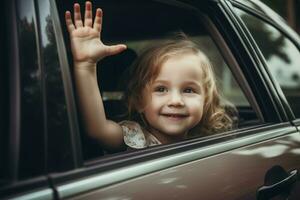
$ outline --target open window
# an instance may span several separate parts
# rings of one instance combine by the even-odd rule
[[[182,3],[170,2],[171,3],[151,2],[141,2],[132,1],[126,2],[103,1],[99,2],[93,2],[93,8],[97,7],[101,7],[104,12],[102,39],[106,44],[110,44],[125,43],[129,49],[118,55],[106,58],[99,62],[98,71],[98,79],[107,117],[114,120],[119,121],[124,120],[126,116],[126,105],[123,100],[124,92],[126,88],[126,80],[130,79],[127,72],[132,63],[140,53],[143,48],[148,45],[156,42],[175,32],[184,32],[193,40],[199,44],[200,48],[208,57],[212,63],[217,79],[217,83],[221,92],[224,97],[224,103],[229,102],[237,108],[237,113],[234,119],[238,125],[234,128],[243,128],[263,123],[263,118],[257,105],[254,97],[241,71],[235,70],[240,66],[232,63],[237,63],[231,53],[224,54],[221,50],[226,44],[214,26],[205,13],[193,7],[188,6]],[[82,143],[85,159],[90,159],[104,154],[100,146],[96,141],[92,141],[82,132]],[[73,2],[65,2],[57,1],[57,5],[59,10],[67,48],[69,55],[70,63],[72,63],[68,33],[64,25],[64,10],[73,10]],[[84,6],[84,1],[79,3]]]

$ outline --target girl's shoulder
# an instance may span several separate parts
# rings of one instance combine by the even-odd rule
[[[124,142],[128,147],[135,149],[140,149],[155,145],[161,144],[158,140],[157,138],[156,138],[150,133],[140,126],[140,124],[134,121],[121,121],[119,123],[122,128],[123,132],[123,136]]]

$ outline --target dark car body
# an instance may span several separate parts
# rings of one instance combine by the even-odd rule
[[[76,103],[76,97],[72,77],[72,64],[69,43],[64,21],[64,11],[71,8],[74,2],[47,0],[14,0],[5,2],[4,10],[1,14],[1,24],[5,24],[1,31],[1,44],[3,52],[1,56],[0,87],[1,124],[0,129],[0,199],[160,199],[269,199],[274,196],[295,199],[299,198],[298,173],[300,166],[300,77],[300,40],[298,35],[275,13],[259,1],[221,0],[207,0],[199,1],[185,0],[129,1],[101,0],[93,2],[94,6],[103,8],[105,15],[103,38],[109,43],[128,41],[128,46],[136,50],[143,41],[157,39],[164,33],[175,30],[182,30],[195,37],[201,37],[206,45],[214,44],[222,59],[237,83],[234,87],[244,94],[243,98],[232,93],[231,84],[228,92],[239,112],[238,127],[232,131],[206,137],[196,137],[173,144],[157,146],[141,150],[115,153],[103,151],[100,144],[84,136]],[[125,70],[121,68],[132,60],[127,56],[118,60],[108,59],[103,62],[103,70],[98,79],[104,80],[102,90],[108,115],[117,120],[119,111],[124,108],[118,103],[119,95],[115,81]],[[284,67],[278,66],[273,71],[274,58],[286,61]],[[225,81],[227,72],[221,71],[220,75]],[[219,57],[214,64],[219,63]]]

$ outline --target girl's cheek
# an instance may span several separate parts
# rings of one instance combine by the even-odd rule
[[[185,101],[193,104],[203,104],[204,100],[203,96],[199,95],[194,95],[196,96],[185,97]]]
[[[152,97],[148,99],[148,103],[153,105],[154,103],[155,105],[162,101],[162,97],[158,95],[154,94],[151,96]]]
[[[190,103],[186,103],[186,106],[192,109],[197,109],[201,108],[202,109],[203,108],[203,104],[202,104],[198,102],[188,102]]]

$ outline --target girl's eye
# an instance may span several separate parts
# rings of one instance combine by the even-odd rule
[[[155,88],[155,92],[167,92],[167,88],[163,86],[159,86]]]
[[[194,93],[195,91],[191,88],[186,88],[186,90],[185,88],[183,92],[186,93]]]

